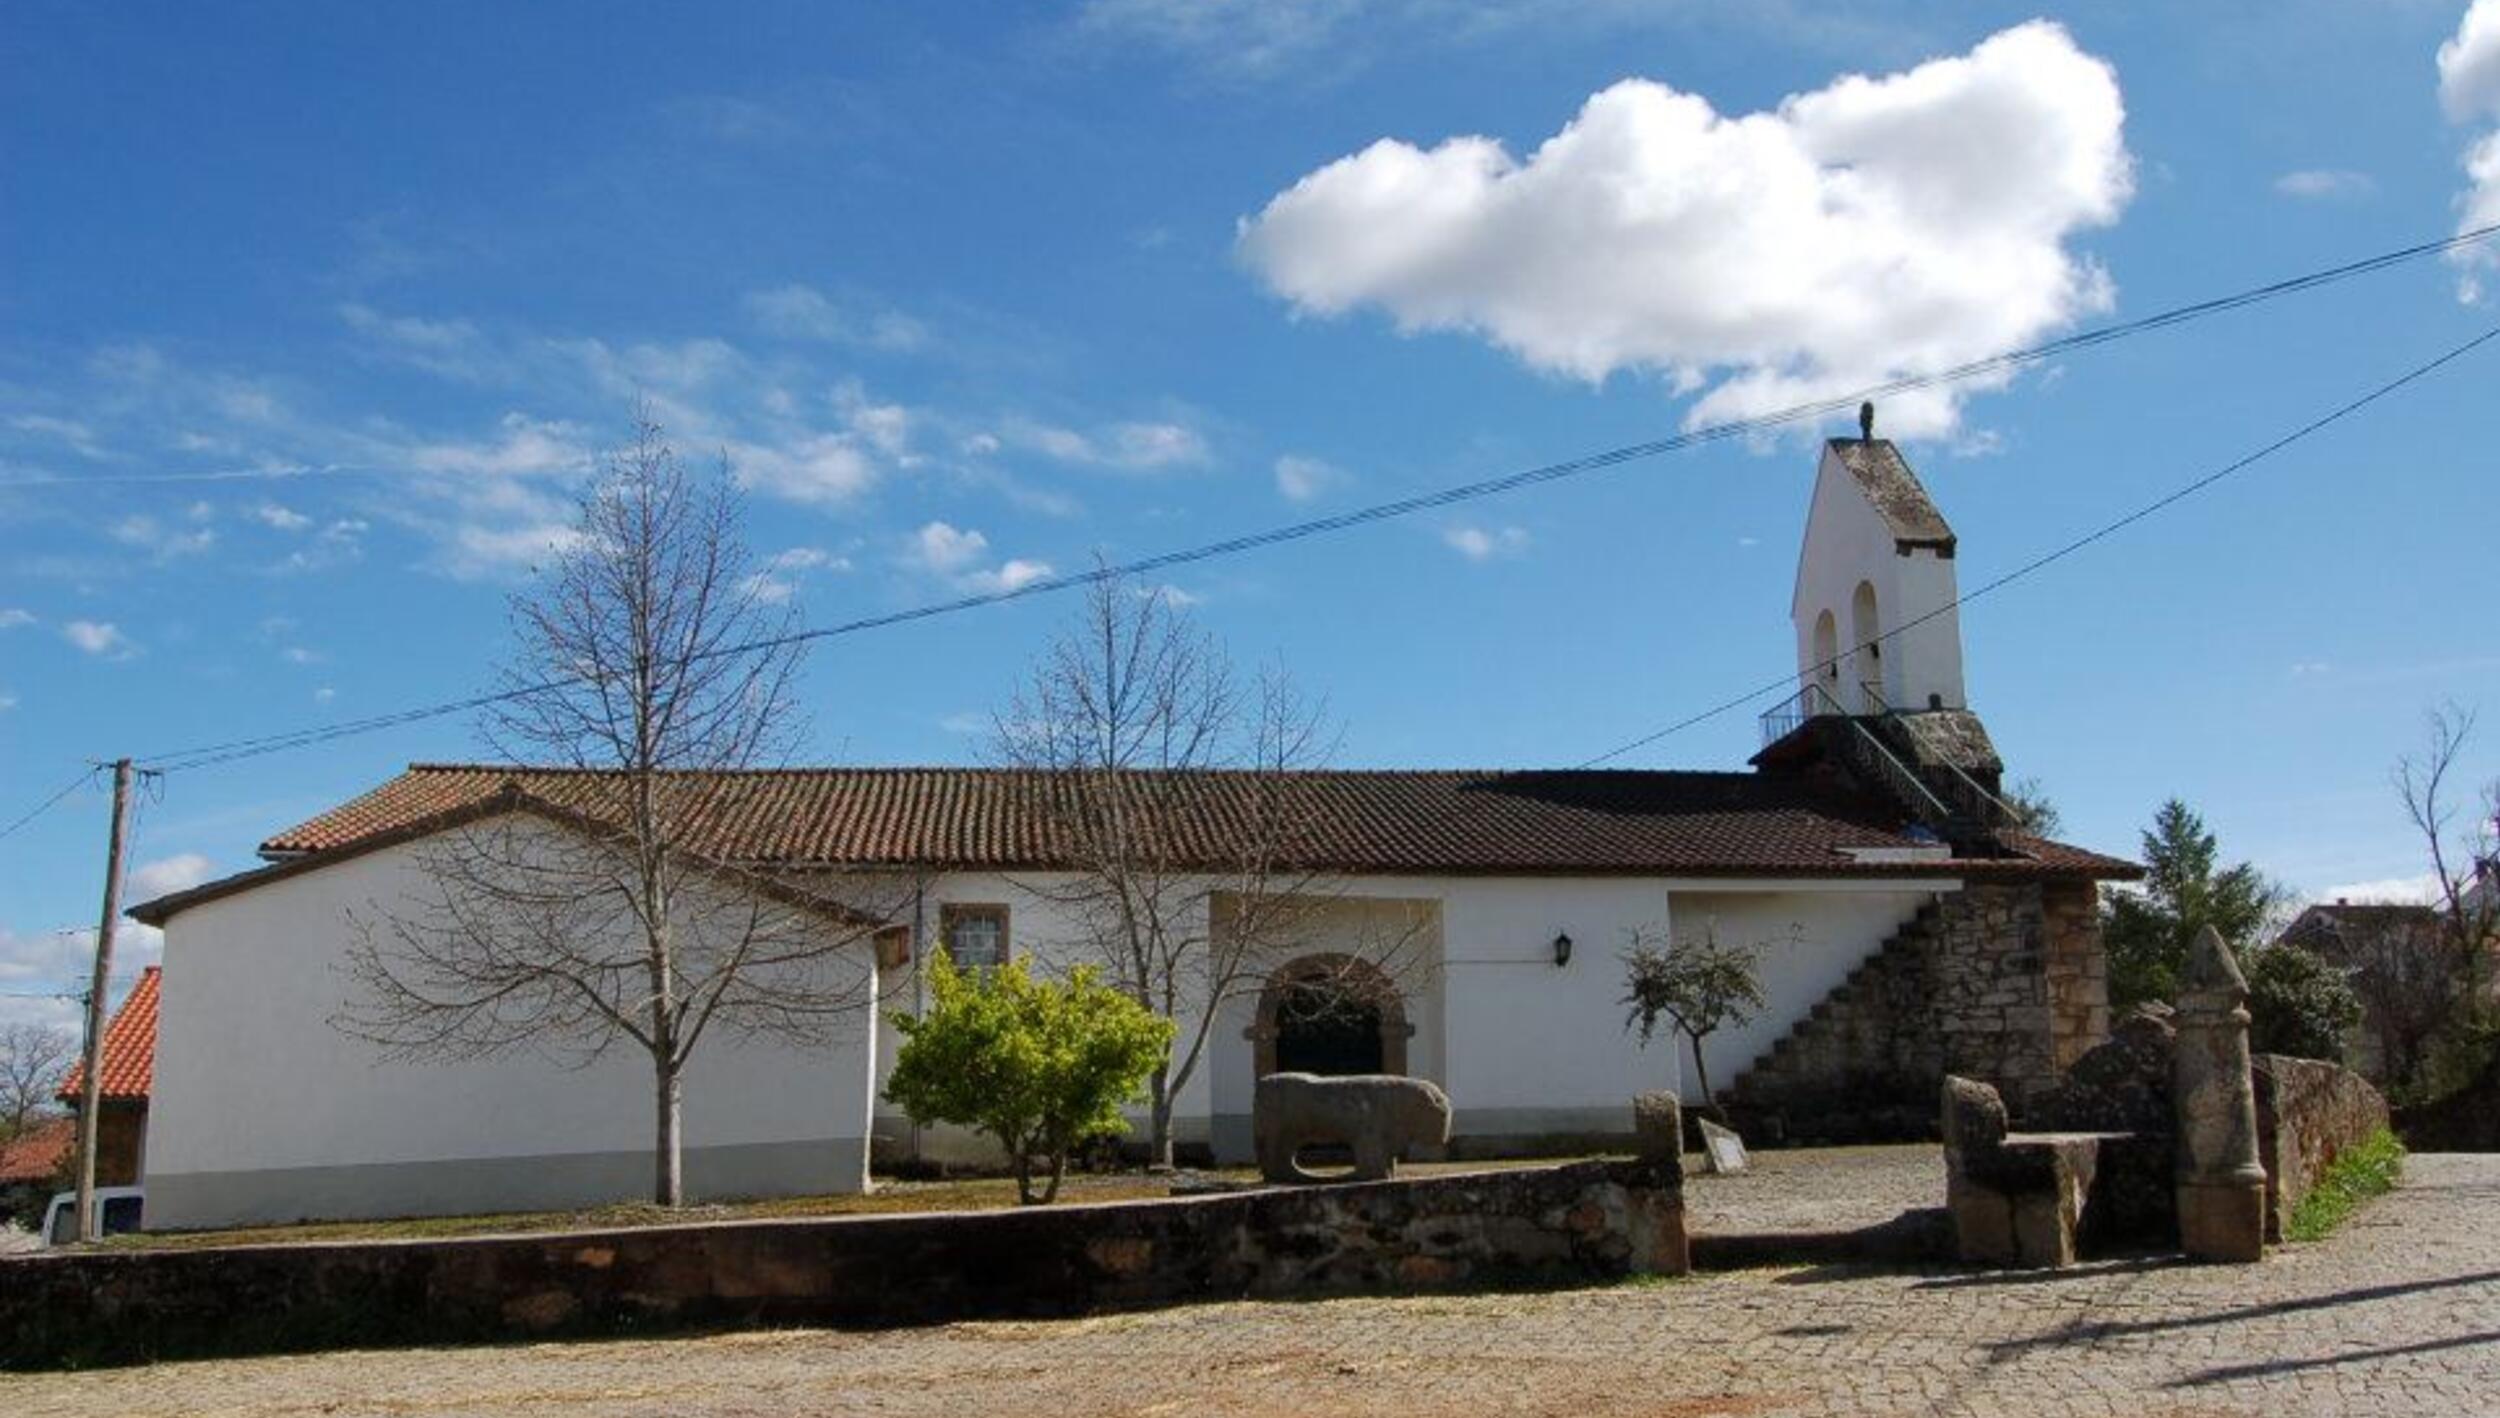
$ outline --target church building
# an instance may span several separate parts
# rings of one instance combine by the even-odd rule
[[[1755,950],[1766,1009],[1709,1037],[1701,1061],[1720,1104],[1757,1141],[1924,1136],[1945,1071],[1994,1081],[2018,1109],[2109,1027],[2096,884],[2138,876],[2134,864],[2028,834],[2002,801],[2003,765],[1968,699],[1956,615],[1956,536],[1893,443],[1864,436],[1828,441],[1821,454],[1792,602],[1798,689],[1762,717],[1762,748],[1732,770],[1325,770],[1272,778],[1218,771],[1159,780],[1145,821],[1167,865],[1202,876],[1175,931],[1219,950],[1249,914],[1231,840],[1253,794],[1290,791],[1302,817],[1292,856],[1297,907],[1257,961],[1181,1008],[1183,1045],[1202,1039],[1172,1119],[1184,1160],[1247,1161],[1254,1079],[1276,1069],[1414,1074],[1440,1084],[1454,1106],[1454,1157],[1600,1148],[1627,1135],[1634,1093],[1668,1086],[1699,1102],[1695,1060],[1668,1037],[1644,1045],[1624,1027],[1622,953],[1629,942],[1707,936]],[[524,1045],[421,1060],[388,1056],[344,1028],[355,951],[394,910],[426,895],[430,843],[501,822],[559,835],[596,827],[599,775],[493,764],[417,764],[333,809],[267,837],[260,868],[143,904],[132,914],[165,929],[155,1077],[144,1157],[152,1226],[562,1209],[646,1195],[653,1119],[649,1062],[631,1047],[584,1059]],[[722,1199],[854,1191],[891,1163],[978,1159],[977,1139],[916,1127],[880,1095],[898,1040],[890,1015],[915,1009],[932,950],[975,965],[1017,955],[1052,970],[1088,958],[1078,856],[1042,810],[1033,775],[974,768],[833,767],[710,775],[694,786],[703,828],[687,846],[720,892],[759,891],[851,939],[859,1007],[808,1045],[724,1035],[696,1052],[684,1082],[685,1168],[692,1197]]]

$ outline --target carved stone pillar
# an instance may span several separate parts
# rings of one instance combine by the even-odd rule
[[[2266,1179],[2259,1158],[2245,978],[2219,932],[2209,925],[2192,942],[2175,1015],[2177,1034],[2172,1083],[2178,1130],[2177,1208],[2182,1250],[2195,1259],[2237,1262],[2259,1261],[2263,1255]]]

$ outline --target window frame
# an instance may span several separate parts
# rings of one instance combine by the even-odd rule
[[[1013,958],[1011,910],[1006,903],[973,902],[953,903],[940,904],[938,928],[939,946],[946,951],[951,962],[960,969],[985,969],[1006,964]],[[957,951],[955,945],[955,926],[967,919],[995,919],[997,934],[996,957],[983,961],[967,961]]]

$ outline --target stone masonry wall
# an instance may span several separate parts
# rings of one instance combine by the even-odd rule
[[[436,1241],[50,1253],[0,1260],[0,1369],[136,1362],[181,1356],[748,1326],[881,1326],[1053,1315],[1196,1300],[1592,1281],[1640,1273],[1683,1274],[1689,1264],[1678,1159],[1667,1157],[1135,1202],[968,1213],[743,1222]]]
[[[2267,1173],[2267,1240],[2281,1242],[2284,1224],[2339,1154],[2389,1126],[2390,1107],[2382,1094],[2358,1074],[2335,1063],[2259,1053],[2251,1064],[2258,1111],[2260,1159]]]
[[[1727,1089],[1730,1116],[1760,1141],[1855,1141],[1928,1135],[1933,1128],[1935,1092],[1947,1072],[1995,1085],[2018,1117],[2056,1086],[2061,1071],[2109,1035],[2106,959],[2099,931],[2096,890],[2088,881],[1973,886],[1944,896],[1892,937]]]
[[[2051,1012],[2052,1056],[2058,1070],[2070,1068],[2083,1054],[2110,1037],[2112,1024],[2108,990],[2107,958],[2101,932],[2097,886],[2090,882],[2055,882],[2042,885],[2043,968]]]
[[[2017,1115],[2058,1080],[2057,1015],[2048,975],[2049,928],[2041,885],[1973,886],[1945,898],[1933,938],[1929,1007],[1944,1072],[1991,1083]]]

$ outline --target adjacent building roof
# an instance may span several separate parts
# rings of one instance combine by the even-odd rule
[[[57,1173],[75,1144],[77,1123],[71,1118],[49,1118],[36,1123],[15,1138],[0,1144],[0,1187],[48,1183]]]
[[[1287,795],[1294,863],[1304,869],[1374,875],[1539,874],[1748,876],[2133,877],[2133,864],[2041,839],[2019,839],[2012,858],[1899,861],[1904,849],[1934,848],[1891,806],[1795,775],[1741,772],[1352,770],[1270,775],[1213,771],[1133,777],[1139,824],[1178,867],[1238,867],[1239,845],[1269,795]],[[678,782],[690,850],[726,862],[791,871],[830,867],[932,870],[1046,870],[1078,863],[1053,802],[1072,780],[1037,773],[967,768],[822,768],[690,775]],[[401,840],[515,792],[596,818],[610,814],[619,779],[609,774],[477,764],[419,764],[362,796],[272,837],[261,848],[280,865],[146,904],[137,914],[158,922],[188,905],[381,842]]]
[[[151,1094],[158,1020],[161,968],[147,967],[108,1024],[101,1051],[100,1095],[106,1102],[145,1102]],[[73,1068],[58,1095],[63,1102],[76,1103],[82,1096],[84,1065]]]
[[[1899,545],[1930,547],[1949,553],[1956,545],[1956,536],[1894,444],[1887,439],[1829,439],[1828,449],[1854,478]]]

